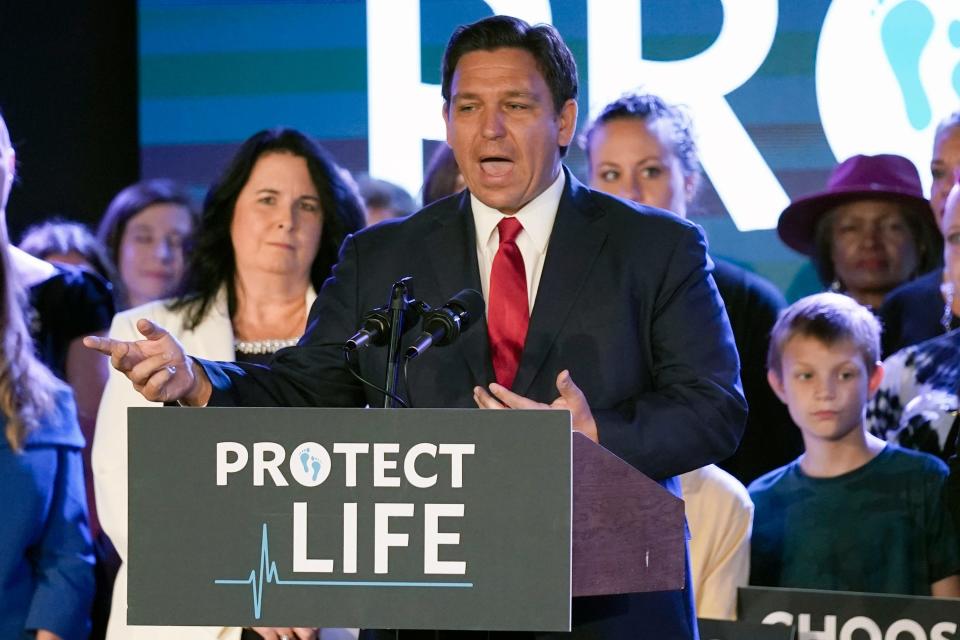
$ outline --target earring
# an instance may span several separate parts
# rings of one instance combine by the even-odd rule
[[[952,320],[953,316],[952,309],[955,290],[953,283],[948,281],[941,284],[940,286],[940,290],[945,300],[945,304],[942,316],[940,322],[946,332],[950,332],[952,325]]]
[[[829,291],[835,293],[842,293],[844,289],[842,283],[838,279],[834,279],[831,283],[829,287]]]

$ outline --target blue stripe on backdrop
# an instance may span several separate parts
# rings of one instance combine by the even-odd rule
[[[367,134],[367,97],[365,93],[332,93],[254,96],[232,96],[201,98],[155,99],[142,101],[140,110],[141,144],[145,148],[154,145],[185,143],[194,144],[231,142],[243,140],[258,130],[281,125],[299,128],[319,138],[365,138]]]
[[[145,148],[142,154],[142,173],[144,177],[163,177],[173,179],[188,185],[198,193],[202,195],[213,180],[226,165],[239,146],[239,141],[216,144],[190,144],[156,145]],[[366,170],[367,162],[367,144],[365,139],[346,139],[342,140],[327,138],[322,141],[322,146],[343,166],[355,173],[360,173]]]
[[[826,12],[833,0],[805,0],[801,2],[779,2],[779,10],[778,31],[801,31],[819,33]]]
[[[353,48],[366,45],[365,3],[356,0],[349,2],[293,2],[257,1],[207,2],[140,0],[140,32],[140,55],[284,50]]]

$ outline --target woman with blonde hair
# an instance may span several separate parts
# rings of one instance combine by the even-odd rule
[[[0,638],[35,637],[39,640],[86,639],[90,628],[90,609],[94,590],[93,557],[88,529],[81,454],[84,443],[70,389],[54,377],[34,356],[34,345],[24,320],[25,296],[11,262],[5,222],[5,205],[13,182],[14,155],[6,125],[0,117],[0,413],[4,437],[0,439],[0,480],[4,493],[5,515],[0,520]]]

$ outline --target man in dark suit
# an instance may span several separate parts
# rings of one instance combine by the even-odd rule
[[[447,136],[469,191],[437,202],[405,220],[384,223],[347,239],[338,264],[316,301],[301,345],[278,353],[268,369],[191,360],[161,328],[142,324],[147,341],[119,344],[106,341],[98,344],[149,398],[198,405],[378,406],[383,396],[360,385],[346,368],[339,344],[361,324],[364,311],[383,304],[394,280],[412,275],[419,298],[439,303],[468,286],[483,291],[488,316],[451,346],[431,349],[409,367],[410,402],[416,407],[569,408],[576,428],[679,495],[678,474],[724,458],[736,449],[746,415],[732,333],[713,280],[699,228],[668,213],[631,204],[586,188],[562,167],[561,159],[575,132],[577,80],[572,54],[552,27],[498,16],[456,30],[444,55],[443,90]],[[690,591],[577,598],[573,608],[574,638],[697,638]],[[383,348],[360,351],[356,363],[365,378],[380,381],[387,360]],[[420,632],[400,632],[399,639],[416,638]],[[458,631],[438,637],[462,637]]]

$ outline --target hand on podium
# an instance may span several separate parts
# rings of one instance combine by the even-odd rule
[[[550,404],[541,403],[519,395],[496,383],[491,383],[488,390],[478,386],[474,388],[474,401],[480,409],[565,409],[571,412],[573,430],[581,432],[594,442],[599,443],[597,425],[583,392],[573,381],[568,370],[564,370],[557,376],[556,385],[560,395]]]
[[[187,406],[206,406],[213,389],[204,371],[185,352],[181,344],[165,329],[146,319],[140,319],[137,323],[137,328],[145,339],[130,342],[88,335],[82,340],[85,346],[110,356],[111,365],[126,376],[132,382],[134,387],[145,399],[155,402],[178,402]]]

